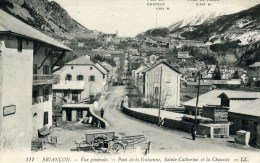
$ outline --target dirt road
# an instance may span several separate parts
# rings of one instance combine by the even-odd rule
[[[239,154],[244,155],[248,153],[254,154],[260,150],[239,146],[228,141],[233,139],[212,139],[200,137],[197,137],[196,141],[191,140],[191,135],[187,133],[159,127],[153,124],[147,123],[133,118],[126,115],[122,112],[120,108],[120,104],[126,92],[125,87],[122,86],[112,87],[109,94],[99,107],[103,107],[105,110],[104,118],[108,121],[110,125],[107,130],[111,130],[115,131],[118,135],[125,136],[144,134],[149,142],[150,140],[152,144],[152,151],[158,153],[163,153],[167,152],[174,153],[190,152],[195,153],[198,151],[220,153],[222,153],[226,155],[231,154]]]

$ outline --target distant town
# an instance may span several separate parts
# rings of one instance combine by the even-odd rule
[[[204,41],[183,39],[178,33],[171,34],[167,37],[154,36],[142,34],[135,38],[125,37],[119,37],[117,32],[110,34],[94,31],[85,39],[59,41],[28,25],[3,10],[0,10],[0,134],[0,150],[19,150],[37,152],[45,151],[49,152],[58,151],[123,154],[137,152],[147,155],[155,153],[174,152],[191,152],[195,149],[199,151],[253,153],[259,152],[260,138],[260,60],[243,67],[229,64],[233,57],[220,55],[215,58],[210,54],[214,53]]]

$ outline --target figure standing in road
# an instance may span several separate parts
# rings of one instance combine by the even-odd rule
[[[192,138],[195,142],[196,134],[196,128],[194,124],[191,129]]]
[[[103,118],[104,114],[104,110],[103,107],[100,111],[101,118]]]

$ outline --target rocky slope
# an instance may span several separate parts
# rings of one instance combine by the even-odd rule
[[[226,8],[221,8],[217,9],[220,11],[211,12],[213,11],[209,8],[201,7],[203,8],[197,8],[186,15],[180,20],[178,20],[172,23],[168,28],[170,31],[174,31],[177,29],[185,27],[195,26],[207,23],[213,22],[217,17],[234,13],[241,10],[241,8],[232,8],[234,9]]]
[[[183,33],[180,34],[187,39],[197,39],[204,40],[208,41],[207,45],[238,41],[240,45],[254,44],[260,40],[260,5],[256,6],[251,8],[234,14],[222,16],[219,17],[214,21],[210,23],[204,23],[200,25],[194,27],[192,31],[182,31],[182,29],[176,29],[173,33],[178,31]]]
[[[89,34],[91,31],[87,29],[69,16],[66,10],[65,10],[57,3],[52,1],[50,2],[47,0],[2,0],[0,5],[2,9],[16,17],[26,23],[40,30],[50,34],[54,36],[68,39],[72,39],[76,37],[83,36]]]

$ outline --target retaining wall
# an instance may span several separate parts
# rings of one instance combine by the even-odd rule
[[[191,131],[191,129],[194,124],[192,123],[187,122],[183,121],[177,120],[172,119],[164,118],[164,122],[163,126],[166,127],[173,129],[182,131],[190,133]],[[122,110],[125,114],[134,118],[145,121],[150,123],[157,124],[158,124],[158,117],[156,116],[151,115],[143,113],[138,112],[130,109],[126,107],[123,107]],[[210,135],[210,128],[208,128],[204,126],[198,125],[197,128],[197,134],[200,135]]]
[[[109,125],[109,123],[107,121],[100,117],[96,114],[95,113],[92,108],[89,108],[89,111],[93,118],[92,123],[95,123],[98,119],[101,123],[101,127],[104,128],[108,127]]]

